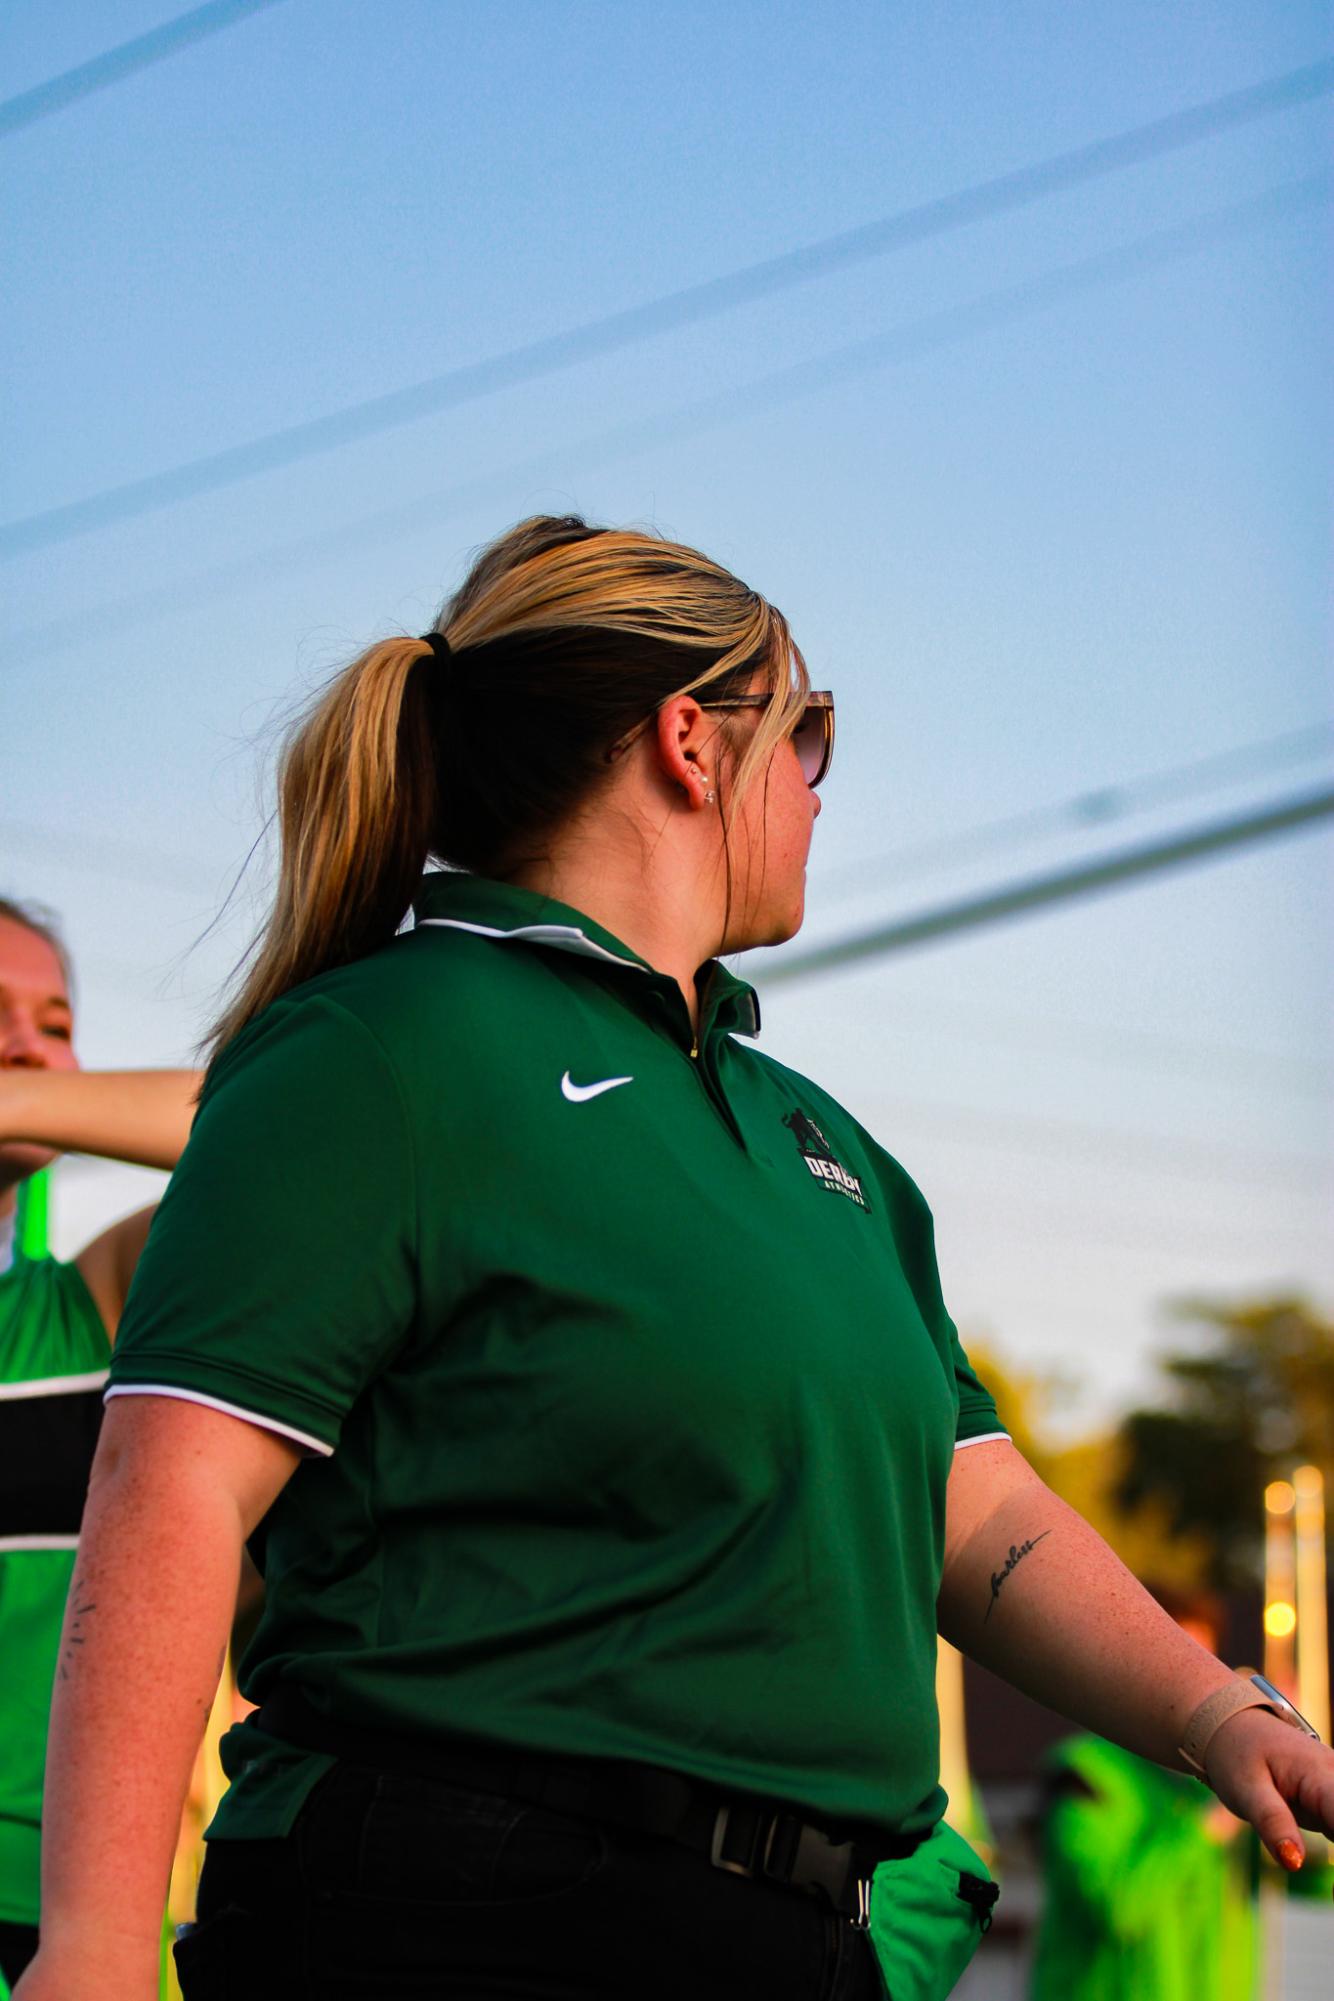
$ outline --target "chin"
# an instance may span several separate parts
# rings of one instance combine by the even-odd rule
[[[805,913],[805,888],[803,871],[803,879],[789,900],[786,909],[780,914],[776,914],[775,928],[769,942],[776,944],[785,943],[797,935],[803,925]]]
[[[722,951],[728,954],[784,944],[797,935],[804,919],[804,902],[798,899],[796,907],[785,912],[765,912],[746,922],[735,937],[729,937]]]

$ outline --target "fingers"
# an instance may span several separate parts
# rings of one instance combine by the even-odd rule
[[[1334,1752],[1323,1746],[1314,1746],[1295,1771],[1287,1771],[1276,1764],[1271,1765],[1278,1789],[1291,1802],[1295,1817],[1303,1827],[1317,1831],[1334,1841]]]
[[[1334,1758],[1325,1747],[1306,1739],[1295,1739],[1289,1726],[1262,1712],[1248,1711],[1230,1720],[1216,1732],[1207,1759],[1209,1779],[1224,1802],[1250,1822],[1279,1866],[1291,1874],[1302,1868],[1306,1850],[1296,1815],[1323,1832],[1326,1807],[1334,1803],[1323,1799]]]
[[[1248,1788],[1247,1815],[1263,1843],[1282,1868],[1291,1874],[1299,1871],[1305,1858],[1305,1845],[1292,1812],[1266,1772],[1262,1778],[1256,1778]]]

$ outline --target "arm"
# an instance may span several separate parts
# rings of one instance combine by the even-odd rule
[[[74,1151],[161,1169],[174,1168],[189,1135],[202,1075],[192,1070],[85,1072],[15,1069],[0,1074],[0,1140],[28,1142],[58,1151]]]
[[[156,2001],[160,1928],[184,1795],[221,1668],[237,1587],[242,1543],[300,1462],[298,1448],[274,1433],[176,1398],[117,1398],[108,1406],[93,1472],[59,1655],[45,1785],[42,1942],[38,1956],[16,1993],[27,2001],[68,2001],[68,1996],[97,1994],[104,2001]]]
[[[185,1145],[193,1119],[202,1074],[191,1070],[130,1072],[65,1072],[17,1069],[0,1073],[0,1140],[25,1142],[60,1151],[75,1151],[156,1168],[173,1169]],[[112,1341],[153,1213],[149,1207],[119,1222],[87,1245],[75,1261]]]
[[[948,1488],[945,1562],[938,1610],[940,1630],[955,1646],[1040,1702],[1149,1759],[1177,1770],[1187,1770],[1177,1752],[1185,1724],[1201,1701],[1230,1678],[1227,1668],[1176,1626],[1089,1525],[1051,1492],[1010,1444],[997,1442],[957,1450]],[[1293,1809],[1307,1826],[1334,1835],[1334,1753],[1297,1733],[1268,1712],[1250,1709],[1228,1720],[1212,1739],[1207,1756],[1209,1782],[1227,1805],[1252,1824],[1285,1867],[1299,1867],[1302,1849]]]
[[[89,1243],[74,1261],[96,1305],[110,1340],[114,1341],[133,1275],[145,1243],[156,1205],[151,1205],[114,1224]]]

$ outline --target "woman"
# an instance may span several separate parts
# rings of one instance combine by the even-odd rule
[[[81,1074],[76,1063],[68,965],[54,927],[21,904],[0,898],[0,1983],[15,1981],[37,1947],[41,1781],[52,1678],[113,1339],[152,1212],[147,1208],[102,1232],[70,1262],[22,1255],[16,1238],[17,1190],[63,1147],[163,1168],[175,1164],[188,1132],[198,1080],[193,1072]]]
[[[49,1924],[21,2000],[146,2001],[174,1820],[221,1654],[243,1540],[266,1572],[266,1609],[241,1677],[260,1713],[226,1740],[233,1783],[212,1829],[197,1929],[177,1952],[186,1996],[870,1996],[883,1991],[865,1927],[871,1872],[897,2001],[951,1957],[911,1930],[933,1882],[940,1928],[970,1894],[966,1867],[936,1867],[935,1624],[1030,1692],[1165,1763],[1228,1671],[1175,1627],[1009,1446],[941,1303],[927,1209],[906,1174],[819,1088],[755,1051],[755,998],[715,957],[793,936],[833,725],[778,612],[703,555],[649,536],[538,518],[486,550],[430,635],[375,645],[334,682],[290,742],[280,782],[283,856],[275,910],[240,994],[221,1020],[196,1130],[157,1219],[114,1369],[57,1684],[44,1865]],[[1310,1825],[1334,1825],[1334,1756],[1254,1709],[1202,1730],[1211,1782],[1281,1850],[1296,1852],[1295,1798]],[[456,872],[419,879],[430,854]]]

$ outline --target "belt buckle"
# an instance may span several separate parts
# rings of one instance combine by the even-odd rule
[[[865,1931],[870,1927],[871,1877],[862,1874],[852,1843],[835,1844],[817,1828],[801,1824],[796,1850],[786,1874],[769,1868],[778,1832],[786,1816],[772,1814],[757,1827],[751,1863],[725,1858],[723,1853],[732,1807],[726,1803],[716,1810],[708,1855],[713,1867],[751,1879],[762,1873],[794,1889],[812,1892],[819,1886],[835,1907],[849,1916],[854,1930]],[[851,1885],[855,1885],[856,1909],[852,1912],[844,1900]],[[829,1866],[837,1858],[844,1859],[845,1874],[839,1877]]]
[[[748,1878],[754,1878],[754,1868],[738,1861],[723,1859],[722,1846],[725,1839],[731,1810],[729,1805],[725,1804],[718,1809],[714,1822],[710,1845],[709,1858],[712,1865],[716,1868]]]

